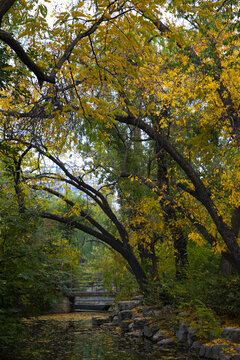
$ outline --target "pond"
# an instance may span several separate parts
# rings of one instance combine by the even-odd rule
[[[75,313],[71,314],[42,316],[36,319],[30,319],[25,322],[25,331],[19,335],[18,342],[16,342],[16,347],[12,346],[11,349],[5,349],[0,360],[155,360],[159,359],[176,360],[190,360],[197,359],[192,356],[185,353],[181,350],[174,347],[170,349],[160,349],[155,345],[147,341],[140,343],[133,342],[120,335],[118,331],[111,330],[104,328],[92,327],[91,323],[92,313]]]

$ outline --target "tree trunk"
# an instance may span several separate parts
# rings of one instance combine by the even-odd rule
[[[147,291],[147,277],[145,273],[138,260],[134,254],[132,249],[130,245],[123,245],[122,249],[119,249],[119,252],[124,258],[128,263],[137,281],[141,291],[144,293],[148,292]]]
[[[232,272],[232,265],[226,257],[224,253],[221,254],[220,266],[220,270],[221,274],[226,275],[230,275]]]

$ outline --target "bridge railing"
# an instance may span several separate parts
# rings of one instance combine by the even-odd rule
[[[113,291],[112,292],[107,290],[102,286],[100,281],[90,281],[92,282],[86,281],[80,281],[72,284],[72,286],[65,287],[63,288],[63,292],[68,296],[72,296],[76,297],[76,296],[85,298],[86,297],[92,297],[90,298],[97,297],[115,297],[115,295]]]

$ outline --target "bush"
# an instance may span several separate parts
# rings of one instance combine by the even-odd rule
[[[205,301],[217,314],[222,315],[226,315],[230,317],[240,317],[240,277],[222,277],[220,276],[211,281],[207,281],[207,289],[205,297]]]
[[[194,304],[192,304],[194,319],[191,323],[191,327],[195,329],[196,329],[196,333],[199,338],[203,340],[208,340],[211,336],[211,334],[215,336],[215,337],[219,337],[221,332],[220,324],[216,319],[214,314],[211,309],[208,308],[205,304],[200,301],[198,301]]]
[[[226,276],[220,274],[219,270],[220,254],[216,254],[208,245],[198,246],[197,244],[188,242],[188,263],[185,270],[185,275],[181,280],[177,279],[170,273],[165,277],[163,273],[160,281],[150,283],[149,288],[149,294],[146,301],[150,304],[159,304],[164,305],[169,304],[173,304],[182,309],[187,309],[193,312],[211,312],[217,315],[225,315],[229,317],[240,317],[240,279],[238,275]],[[211,315],[208,320],[213,323],[210,319]]]

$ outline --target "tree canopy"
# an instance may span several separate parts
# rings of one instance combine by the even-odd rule
[[[239,170],[240,119],[239,114],[239,20],[238,1],[191,1],[171,0],[131,1],[108,1],[104,0],[68,2],[64,10],[56,5],[52,15],[48,14],[48,2],[1,0],[0,7],[2,49],[5,55],[2,71],[4,75],[0,99],[1,123],[1,146],[8,147],[16,153],[15,172],[16,195],[21,203],[21,212],[37,213],[41,217],[69,224],[111,246],[127,260],[141,287],[147,279],[147,265],[143,266],[143,258],[151,263],[152,276],[156,276],[158,247],[167,239],[173,242],[176,256],[184,267],[187,238],[203,245],[207,243],[240,273],[240,248],[239,235],[240,221]],[[64,214],[49,212],[39,202],[39,207],[28,204],[23,189],[49,194],[68,204],[70,211]],[[70,193],[73,188],[88,199],[87,206],[72,200]],[[96,211],[105,215],[98,218]],[[52,171],[54,165],[58,170]]]

